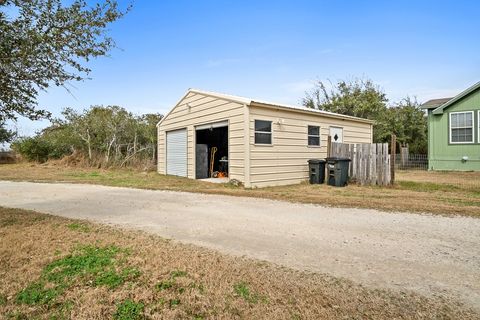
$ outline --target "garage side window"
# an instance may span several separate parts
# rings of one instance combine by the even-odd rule
[[[309,124],[308,129],[308,146],[320,146],[320,127],[318,126],[310,126]]]
[[[259,120],[255,120],[255,144],[272,144],[272,123],[271,121]]]
[[[450,129],[449,127],[450,135],[450,143],[474,143],[474,138],[473,111],[466,112],[454,112],[450,113]]]

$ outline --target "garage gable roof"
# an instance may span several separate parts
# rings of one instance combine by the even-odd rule
[[[360,122],[373,124],[374,121],[362,118],[352,116],[344,115],[326,111],[297,106],[282,104],[254,99],[238,96],[220,93],[201,90],[195,89],[189,89],[181,99],[177,103],[160,121],[157,125],[158,127],[162,122],[163,120],[167,118],[170,113],[181,103],[181,101],[187,97],[189,93],[196,93],[221,99],[246,105],[247,106],[254,106],[270,108],[275,109],[282,109],[297,112],[307,113],[320,115],[332,118],[342,119]]]

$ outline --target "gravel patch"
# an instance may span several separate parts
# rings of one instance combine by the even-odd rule
[[[90,185],[52,184],[0,181],[0,206],[34,210],[66,217],[83,219],[147,231],[183,242],[199,245],[225,253],[265,260],[297,269],[326,273],[349,279],[366,286],[399,290],[411,290],[427,296],[446,296],[455,298],[480,311],[480,219],[465,217],[449,217],[403,213],[387,213],[374,210],[335,208],[259,199],[163,191],[155,191]]]

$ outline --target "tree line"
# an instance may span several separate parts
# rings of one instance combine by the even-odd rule
[[[81,112],[68,108],[63,110],[62,117],[51,120],[51,125],[32,137],[22,137],[12,143],[12,148],[28,160],[42,162],[52,159],[57,159],[68,157],[73,161],[79,162],[83,165],[96,166],[102,167],[136,165],[152,165],[156,159],[157,137],[156,124],[163,117],[159,114],[146,114],[137,116],[118,106],[94,106]]]
[[[44,162],[50,159],[59,159],[67,156],[79,160],[85,165],[108,167],[153,164],[156,159],[157,137],[156,125],[162,116],[158,114],[149,114],[137,116],[118,106],[94,106],[89,109],[79,112],[69,108],[64,110],[61,117],[51,120],[52,124],[33,137],[21,138],[12,143],[12,148],[29,160]],[[390,105],[385,93],[370,80],[356,79],[349,81],[340,81],[327,87],[322,81],[317,82],[312,90],[306,93],[302,103],[307,107],[374,120],[374,142],[389,142],[393,133],[400,144],[409,145],[411,153],[427,153],[427,127],[426,118],[417,101],[408,97],[395,104]]]
[[[395,103],[390,103],[385,93],[370,79],[357,78],[352,80],[340,80],[335,83],[318,81],[314,84],[314,88],[306,93],[301,103],[306,107],[374,120],[373,139],[375,143],[389,142],[392,134],[395,134],[400,145],[409,145],[410,153],[426,154],[428,146],[427,137],[427,118],[416,99],[407,97]]]
[[[60,0],[42,0],[30,1],[0,0],[0,143],[14,141],[11,146],[28,160],[43,161],[65,157],[83,159],[86,164],[101,166],[123,166],[146,161],[154,161],[156,150],[156,124],[162,116],[158,114],[149,114],[137,116],[118,106],[94,106],[81,112],[66,108],[60,118],[53,118],[48,110],[38,107],[38,95],[40,91],[46,91],[52,86],[61,86],[67,89],[71,82],[87,80],[91,71],[87,63],[92,59],[108,55],[115,46],[115,41],[108,35],[109,26],[126,15],[131,7],[121,10],[116,0],[102,0],[89,2],[76,0],[66,3]],[[318,81],[312,90],[306,93],[302,101],[305,106],[374,120],[374,142],[387,142],[393,132],[401,144],[409,144],[412,153],[427,153],[426,118],[417,101],[408,97],[391,105],[383,91],[370,80],[356,79],[349,81],[340,81],[330,84]],[[34,120],[47,118],[52,124],[32,137],[16,137],[16,133],[6,127],[6,121],[15,121],[20,116]],[[12,10],[18,14],[11,15]]]

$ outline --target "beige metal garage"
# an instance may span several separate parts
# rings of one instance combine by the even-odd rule
[[[326,157],[328,134],[335,141],[347,143],[371,143],[373,135],[373,122],[369,120],[301,107],[284,105],[217,93],[190,89],[164,118],[158,123],[158,172],[162,174],[170,174],[196,179],[219,175],[239,180],[247,187],[259,187],[300,183],[308,178],[308,159]]]

